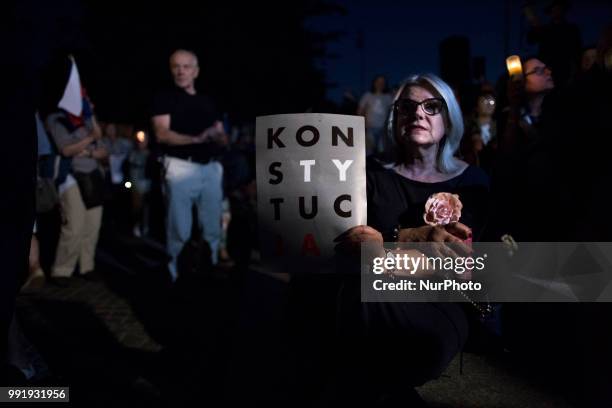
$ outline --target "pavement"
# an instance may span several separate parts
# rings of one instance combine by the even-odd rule
[[[121,406],[127,403],[137,406],[221,406],[246,397],[256,407],[260,401],[262,406],[287,406],[288,379],[283,370],[290,362],[289,349],[283,342],[283,311],[286,306],[286,276],[275,276],[251,270],[248,274],[238,276],[236,271],[222,271],[205,277],[191,276],[172,285],[154,265],[136,272],[125,259],[130,256],[130,250],[117,257],[101,249],[98,258],[98,269],[105,279],[97,283],[76,277],[69,280],[66,287],[47,285],[38,290],[24,291],[18,297],[17,314],[22,329],[49,367],[51,376],[40,383],[46,385],[70,385],[72,405],[92,407]],[[432,408],[503,408],[507,407],[562,408],[572,406],[559,389],[520,364],[511,352],[464,353],[456,358],[441,377],[422,386],[417,390]]]

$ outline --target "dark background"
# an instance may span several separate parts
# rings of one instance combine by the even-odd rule
[[[178,47],[193,49],[200,57],[201,74],[197,84],[200,90],[215,97],[222,110],[238,121],[251,121],[259,114],[298,112],[322,106],[325,97],[337,103],[346,89],[350,89],[357,98],[367,89],[374,74],[386,74],[393,86],[412,72],[440,72],[440,43],[449,37],[460,35],[466,44],[466,67],[456,67],[474,72],[473,58],[477,56],[488,80],[495,81],[504,71],[504,58],[511,53],[529,54],[537,49],[525,42],[527,23],[520,13],[523,2],[510,0],[457,2],[442,0],[434,2],[352,1],[343,0],[327,1],[316,0],[243,2],[233,0],[214,2],[209,1],[192,3],[61,0],[48,3],[29,0],[18,4],[16,13],[21,32],[27,37],[17,40],[35,49],[29,56],[37,66],[43,66],[54,53],[64,54],[71,52],[76,56],[84,83],[88,88],[101,119],[127,123],[143,124],[148,121],[148,105],[154,92],[171,83],[168,68],[168,55]],[[584,45],[595,43],[601,27],[609,20],[610,6],[604,0],[589,0],[574,3],[569,12],[569,20],[581,26]],[[544,9],[548,1],[532,2],[543,23],[548,21]]]

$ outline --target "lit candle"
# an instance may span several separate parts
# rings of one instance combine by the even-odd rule
[[[143,143],[145,140],[145,132],[143,131],[138,131],[136,135],[137,140],[141,143]]]
[[[522,79],[523,72],[520,57],[516,55],[511,55],[506,60],[506,64],[508,72],[511,78],[518,80]]]

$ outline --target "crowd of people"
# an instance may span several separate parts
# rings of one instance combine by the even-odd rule
[[[78,117],[53,104],[48,111],[37,115],[39,147],[38,186],[38,220],[30,274],[26,279],[25,286],[40,286],[44,281],[42,270],[46,270],[51,283],[62,286],[75,273],[86,279],[99,279],[94,266],[95,249],[102,226],[113,232],[165,241],[171,260],[168,266],[172,281],[178,277],[177,260],[186,243],[200,233],[210,247],[211,263],[230,267],[234,262],[228,254],[227,237],[230,217],[230,204],[237,197],[248,205],[254,198],[253,139],[251,126],[227,128],[210,98],[196,92],[194,85],[198,74],[198,59],[192,51],[178,50],[170,56],[170,68],[175,86],[159,94],[152,103],[151,126],[140,130],[131,125],[99,121],[95,114],[92,102],[83,87],[83,111]],[[168,212],[157,213],[157,209],[165,206]],[[192,231],[193,220],[198,220],[196,231]],[[232,172],[224,176],[224,164]]]
[[[355,226],[343,236],[338,251],[352,254],[362,241],[444,242],[465,240],[498,241],[506,233],[518,241],[609,241],[610,221],[599,216],[601,191],[610,173],[605,167],[612,106],[612,28],[605,29],[597,46],[581,48],[579,31],[565,20],[562,1],[551,6],[551,24],[543,25],[527,11],[532,28],[528,39],[540,45],[540,54],[522,58],[522,76],[505,76],[495,85],[485,82],[451,86],[432,74],[411,76],[390,94],[385,76],[377,76],[359,102],[348,95],[340,111],[364,116],[368,167],[368,226]],[[61,287],[76,273],[87,279],[97,280],[95,256],[100,231],[163,241],[168,255],[168,278],[173,283],[185,272],[180,258],[190,240],[204,241],[210,268],[247,267],[256,243],[255,190],[253,125],[229,126],[211,99],[194,87],[200,70],[197,55],[181,48],[170,55],[169,64],[174,86],[156,96],[151,106],[150,126],[140,128],[97,119],[94,105],[83,88],[83,112],[76,116],[52,104],[37,115],[39,144],[38,217],[32,240],[29,275],[22,278],[24,287],[35,288],[47,281]],[[382,362],[366,356],[358,368],[350,356],[365,344],[358,341],[338,351],[341,361],[334,376],[338,401],[401,403],[400,386],[414,387],[439,376],[468,338],[469,317],[458,304],[371,303],[360,307],[358,284],[352,276],[327,281],[333,288],[325,293],[341,311],[325,311],[340,320],[342,335],[355,339],[367,333],[386,345],[400,342],[423,351],[417,357]],[[459,193],[464,203],[463,219],[449,227],[423,225],[421,209],[431,194],[439,192]],[[519,348],[526,345],[526,334],[560,333],[580,317],[578,313],[550,319],[539,328],[536,320],[552,311],[544,307],[533,310],[520,330],[508,331]],[[294,302],[313,283],[298,279],[292,283]],[[509,308],[508,316],[518,316],[523,311]],[[357,393],[351,384],[369,384]],[[601,333],[593,326],[585,339]],[[394,373],[383,379],[374,373]],[[309,311],[305,319],[316,320]],[[602,352],[604,362],[611,354]]]

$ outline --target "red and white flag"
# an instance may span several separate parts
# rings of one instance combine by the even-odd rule
[[[80,116],[83,108],[83,103],[80,78],[78,68],[73,56],[70,56],[71,62],[71,69],[69,78],[62,97],[58,105],[58,107],[63,109],[75,116]]]

